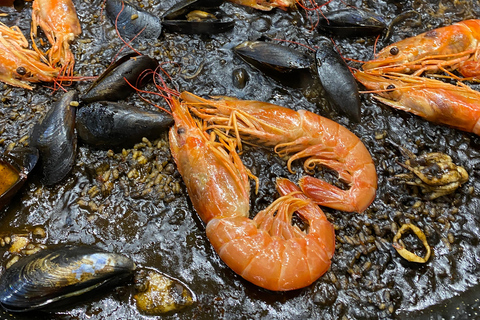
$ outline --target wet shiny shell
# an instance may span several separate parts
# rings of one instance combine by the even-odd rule
[[[21,188],[27,179],[27,177],[36,164],[39,156],[37,148],[27,147],[21,147],[15,149],[0,156],[0,210],[4,208],[9,203],[12,198]]]
[[[325,12],[319,17],[318,28],[319,30],[336,36],[345,37],[356,37],[377,35],[383,32],[387,26],[383,19],[379,16],[370,11],[351,7],[350,8],[329,12]]]
[[[148,111],[140,109],[136,107],[120,103],[108,102],[96,102],[89,105],[81,107],[77,112],[77,121],[76,126],[78,134],[82,141],[88,144],[99,148],[130,147],[136,143],[140,142],[143,137],[155,139],[159,137],[161,133],[167,130],[173,123],[173,118],[169,115],[162,112]]]
[[[346,115],[350,119],[356,122],[360,122],[361,118],[361,104],[359,91],[357,83],[348,66],[340,55],[336,50],[331,40],[323,36],[319,43],[319,48],[316,52],[316,68],[321,83],[330,101],[339,112]]]
[[[235,24],[234,21],[198,21],[176,20],[164,20],[162,23],[165,28],[172,32],[176,32],[186,34],[215,34],[227,31],[233,28]]]
[[[30,146],[37,148],[40,154],[40,164],[43,177],[42,178],[43,183],[47,185],[52,185],[60,181],[66,177],[73,167],[76,155],[77,143],[77,139],[75,131],[75,107],[71,105],[78,100],[76,91],[69,91],[58,101],[53,105],[42,120],[34,126],[30,138]]]
[[[184,15],[192,10],[198,9],[202,9],[215,8],[221,5],[225,0],[183,0],[178,2],[171,7],[163,13],[162,17],[166,20],[171,20],[179,18],[180,16]]]
[[[156,39],[161,35],[162,29],[160,18],[157,17],[150,13],[140,9],[127,2],[119,0],[107,0],[105,9],[107,16],[110,20],[117,28],[121,36],[130,39],[134,38],[134,37],[146,39]]]
[[[104,71],[81,98],[86,103],[103,100],[110,101],[116,101],[125,99],[136,90],[132,87],[140,88],[153,79],[152,73],[148,74],[148,70],[153,71],[159,66],[157,60],[145,55],[130,54],[121,58],[116,62]]]
[[[0,278],[0,304],[6,310],[14,312],[24,312],[39,309],[58,308],[58,306],[74,302],[80,302],[83,300],[79,296],[109,285],[117,285],[125,282],[132,274],[136,266],[132,260],[122,255],[106,252],[96,247],[90,246],[60,246],[46,249],[21,259],[4,272]]]
[[[234,52],[247,62],[261,69],[267,69],[282,73],[286,73],[298,69],[309,69],[313,63],[313,59],[309,56],[289,47],[283,45],[261,41],[247,41],[235,47]]]

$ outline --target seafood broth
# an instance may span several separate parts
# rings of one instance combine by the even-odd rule
[[[410,318],[413,314],[439,304],[462,292],[478,291],[480,280],[480,218],[480,137],[444,126],[434,124],[413,115],[382,105],[369,95],[362,95],[362,122],[354,123],[339,114],[329,104],[316,76],[302,88],[289,87],[248,65],[234,53],[233,48],[243,42],[262,37],[284,39],[314,46],[319,31],[310,31],[310,23],[302,10],[264,12],[226,2],[220,6],[225,18],[236,20],[232,31],[211,35],[186,35],[164,31],[158,40],[137,40],[132,43],[138,51],[167,63],[162,66],[170,75],[177,89],[190,91],[200,96],[223,95],[270,102],[295,109],[306,109],[338,122],[357,135],[371,153],[378,173],[377,198],[363,214],[349,213],[323,208],[328,220],[335,226],[336,248],[329,271],[309,287],[289,292],[270,292],[245,281],[222,262],[206,238],[204,225],[193,209],[180,176],[172,159],[166,134],[121,150],[99,150],[80,143],[73,170],[66,179],[52,187],[43,186],[37,172],[33,171],[22,190],[1,214],[0,239],[2,254],[1,271],[12,256],[4,239],[41,227],[47,232],[42,237],[32,236],[31,241],[40,244],[94,244],[110,252],[117,252],[132,258],[139,267],[154,268],[187,284],[197,297],[196,303],[177,312],[164,315],[160,319],[378,319]],[[450,23],[480,17],[480,2],[476,0],[404,1],[366,1],[355,0],[342,2],[368,9],[390,21],[403,12],[417,10],[422,19],[407,19],[395,24],[389,42],[379,41],[377,51],[391,43]],[[109,20],[100,14],[103,0],[73,0],[83,31],[70,45],[75,58],[75,75],[94,76],[101,74],[124,45]],[[34,84],[31,91],[2,84],[0,88],[0,152],[25,143],[33,126],[63,94],[62,89],[54,93],[48,86]],[[452,194],[428,201],[419,188],[407,186],[391,178],[407,171],[397,162],[405,162],[399,144],[419,155],[431,152],[441,152],[450,156],[454,163],[465,168],[471,178]],[[131,286],[77,304],[66,311],[55,314],[14,315],[13,319],[153,319],[137,311]],[[261,211],[277,197],[274,185],[276,177],[286,177],[296,182],[305,172],[294,162],[296,173],[289,173],[284,161],[268,151],[246,146],[241,156],[245,164],[260,180],[259,193],[251,195],[251,213]],[[415,224],[424,232],[433,252],[429,261],[421,265],[406,262],[392,247],[392,239],[403,224]],[[342,56],[365,61],[373,59],[375,38],[333,38]],[[0,21],[10,25],[17,23],[28,39],[31,3],[27,2],[23,9],[0,8],[8,16],[0,16]],[[433,307],[433,314],[465,316],[480,311],[479,301],[464,303],[465,296],[451,308],[455,312]],[[174,0],[133,0],[137,6],[159,15],[174,4]],[[232,72],[244,68],[249,75],[244,88],[233,86]],[[411,233],[402,237],[405,244],[422,256],[423,246]],[[125,102],[150,110],[157,110],[133,94]],[[337,177],[328,170],[320,170],[315,174],[335,183]],[[90,85],[88,81],[70,85],[83,94]],[[334,0],[324,10],[344,9],[344,3]],[[285,43],[293,48],[315,56],[305,48]],[[161,98],[148,96],[157,103],[164,106]],[[145,89],[155,90],[151,83]],[[47,42],[40,29],[38,34]],[[480,85],[471,85],[477,91]]]
[[[4,195],[2,194],[7,191],[19,178],[20,177],[17,171],[10,165],[6,163],[0,163],[0,195]]]

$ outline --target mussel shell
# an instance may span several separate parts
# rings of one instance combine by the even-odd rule
[[[0,210],[4,208],[10,202],[12,198],[21,188],[27,179],[27,176],[37,163],[39,156],[38,150],[36,148],[28,147],[19,147],[0,156],[0,189],[4,190],[0,195]],[[11,179],[7,179],[8,176]]]
[[[162,16],[164,20],[171,20],[176,19],[192,10],[198,9],[202,9],[215,8],[221,5],[225,0],[182,0],[171,7],[165,12],[164,12]]]
[[[40,309],[58,308],[74,302],[81,302],[79,296],[95,291],[101,287],[117,285],[127,280],[133,273],[135,265],[132,260],[120,254],[110,253],[93,246],[75,246],[62,245],[43,250],[21,259],[5,271],[0,277],[0,305],[5,309],[12,312],[25,312]]]
[[[69,91],[58,101],[52,106],[43,119],[34,126],[30,137],[30,141],[29,145],[38,149],[40,156],[40,165],[43,177],[42,182],[47,185],[52,185],[60,181],[67,176],[73,167],[76,155],[77,143],[77,139],[75,131],[75,107],[71,105],[79,99],[76,91]]]
[[[348,66],[340,55],[336,50],[331,40],[327,38],[322,37],[318,44],[319,48],[316,52],[316,68],[321,83],[329,99],[337,110],[356,122],[360,122],[361,118],[361,104],[358,86],[354,77],[350,71]]]
[[[138,55],[135,53],[124,56],[115,63],[105,70],[81,98],[83,102],[88,103],[101,100],[112,101],[122,100],[126,98],[136,90],[132,86],[140,88],[153,79],[152,74],[144,74],[149,70],[154,71],[158,66],[158,61],[146,55]]]
[[[164,20],[162,23],[164,27],[170,31],[185,34],[215,34],[225,32],[233,28],[235,24],[234,21],[222,21],[218,20],[212,21],[198,21],[176,20]]]
[[[117,28],[121,36],[130,39],[135,37],[143,39],[157,39],[161,34],[162,30],[161,19],[145,11],[140,9],[125,1],[119,0],[107,0],[105,9],[106,11],[106,15]]]
[[[348,8],[324,13],[319,17],[318,28],[319,30],[336,36],[345,37],[354,37],[378,35],[384,31],[387,26],[383,19],[379,16],[370,11],[352,7]]]
[[[234,52],[247,62],[257,67],[261,67],[282,73],[287,73],[297,69],[308,69],[312,66],[313,62],[311,57],[296,50],[286,46],[278,44],[261,41],[247,41],[234,48]]]
[[[166,113],[142,110],[136,107],[120,103],[108,102],[97,102],[80,108],[77,112],[77,120],[76,125],[78,134],[82,141],[92,146],[99,148],[130,147],[136,143],[140,142],[143,137],[153,139],[157,138],[173,124],[173,118]]]

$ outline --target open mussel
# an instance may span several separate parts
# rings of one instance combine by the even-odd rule
[[[316,59],[316,68],[321,83],[327,95],[329,100],[338,111],[344,114],[350,119],[356,122],[360,122],[361,118],[361,105],[358,86],[354,77],[350,71],[348,66],[335,48],[331,40],[325,37],[321,37],[315,57]]]
[[[104,287],[120,285],[128,280],[132,275],[136,265],[131,259],[119,254],[106,252],[94,246],[75,246],[61,245],[42,250],[34,254],[22,258],[7,269],[0,277],[0,305],[5,309],[12,312],[25,312],[35,310],[56,310],[69,304],[81,302],[80,296],[84,297],[92,292]]]
[[[90,87],[85,94],[81,97],[82,101],[88,103],[101,100],[112,101],[122,100],[126,98],[135,91],[135,88],[140,88],[153,79],[153,72],[159,65],[157,60],[145,55],[139,55],[135,53],[131,53],[119,59],[105,70]]]
[[[121,36],[132,40],[135,37],[145,39],[156,39],[161,35],[162,29],[161,20],[160,18],[133,5],[128,2],[121,0],[107,0],[105,9],[107,16],[116,27]]]
[[[163,132],[167,130],[173,123],[173,118],[168,114],[159,112],[143,110],[126,104],[110,102],[96,102],[77,109],[77,117],[76,126],[78,134],[82,141],[92,146],[100,148],[129,147],[136,143],[140,142],[143,137],[155,139]]]
[[[30,141],[29,145],[38,149],[40,156],[40,165],[43,177],[42,182],[47,185],[52,185],[60,181],[67,176],[73,167],[76,155],[77,143],[77,139],[75,131],[75,105],[78,105],[78,97],[76,91],[69,91],[63,95],[63,97],[53,105],[42,120],[34,126],[30,137]]]
[[[27,179],[27,176],[32,170],[36,164],[39,156],[37,148],[27,147],[19,147],[9,152],[5,152],[0,158],[0,210],[4,208],[9,203],[12,198],[21,188]]]
[[[234,20],[223,21],[217,17],[214,13],[210,12],[212,9],[216,9],[219,5],[223,3],[223,0],[184,0],[177,3],[169,9],[162,15],[163,19],[162,23],[165,28],[172,32],[176,32],[186,34],[215,34],[227,31],[234,27]]]
[[[247,41],[237,46],[233,49],[235,53],[239,55],[243,60],[274,78],[282,82],[286,81],[293,84],[298,84],[301,77],[306,71],[309,74],[310,69],[313,64],[313,60],[310,56],[289,47],[279,44],[262,41]]]
[[[356,37],[377,35],[382,33],[386,28],[387,26],[384,19],[370,11],[353,7],[329,12],[324,12],[319,18],[318,25],[318,29],[331,35],[343,37]]]

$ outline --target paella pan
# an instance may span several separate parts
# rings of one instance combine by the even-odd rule
[[[353,119],[338,111],[314,67],[298,73],[276,74],[249,63],[236,52],[242,43],[259,41],[290,48],[314,60],[316,53],[303,45],[316,48],[327,34],[350,67],[361,70],[363,62],[374,59],[374,51],[425,32],[480,17],[479,1],[392,1],[331,1],[319,10],[304,10],[300,7],[265,11],[229,2],[220,2],[214,10],[215,16],[233,24],[224,30],[222,25],[214,25],[215,31],[196,33],[165,26],[154,39],[139,38],[129,43],[135,50],[156,60],[162,68],[166,86],[180,92],[189,91],[200,97],[225,96],[273,103],[296,111],[302,109],[335,121],[357,136],[371,155],[378,178],[375,200],[359,213],[321,207],[335,232],[335,250],[328,270],[317,280],[302,288],[286,291],[264,289],[244,279],[222,261],[207,237],[205,224],[194,209],[183,174],[172,155],[167,132],[171,124],[154,136],[144,137],[126,145],[97,146],[79,139],[76,155],[68,175],[57,183],[47,183],[38,166],[28,173],[28,179],[1,212],[2,275],[16,264],[9,263],[16,257],[23,258],[30,252],[65,244],[94,246],[106,252],[117,253],[132,260],[138,269],[153,270],[175,279],[192,293],[193,303],[157,316],[170,319],[317,319],[474,318],[478,316],[479,248],[478,238],[480,222],[476,215],[480,208],[479,185],[477,181],[480,158],[480,141],[477,135],[432,122],[382,103],[371,88],[360,86],[360,119]],[[111,63],[131,50],[106,14],[104,1],[73,0],[82,30],[69,45],[75,61],[73,75],[78,81],[64,83],[66,90],[75,90],[81,95],[87,92],[94,78],[102,74]],[[0,147],[5,152],[30,145],[32,130],[55,104],[64,99],[65,92],[53,83],[31,83],[31,90],[1,83]],[[123,279],[118,288],[102,291],[99,295],[75,298],[71,305],[54,310],[23,314],[1,310],[2,316],[17,319],[145,319],[153,317],[141,311],[134,297],[138,290],[135,279]],[[306,173],[301,164],[293,163],[291,172],[284,158],[257,144],[245,144],[239,156],[252,175],[258,176],[258,185],[252,180],[249,204],[252,217],[278,199],[275,180],[281,176],[297,182]],[[367,30],[358,35],[332,34],[316,24],[323,14],[349,9],[349,5],[367,10],[386,23],[378,38]],[[468,180],[462,180],[452,192],[445,193],[419,182],[413,169],[434,152],[443,156],[433,157],[437,168],[442,158],[465,170]],[[405,225],[415,225],[420,229],[432,253],[425,263],[408,261],[394,248],[395,237]],[[32,2],[16,2],[0,8],[2,22],[9,26],[17,25],[25,35],[29,35],[32,18]],[[139,93],[131,93],[121,103],[164,115],[156,106],[170,110],[166,102],[158,95],[159,89],[151,82]],[[160,18],[178,1],[133,1],[134,6]],[[403,242],[420,256],[425,256],[426,250],[420,238],[411,230],[403,234]],[[343,190],[349,187],[337,181],[337,172],[321,169],[313,174]],[[464,82],[475,91],[480,90],[480,86],[474,82]],[[438,80],[453,85],[457,79],[450,77]],[[301,219],[296,216],[295,223],[303,229]],[[38,36],[48,43],[46,36],[40,32]]]

